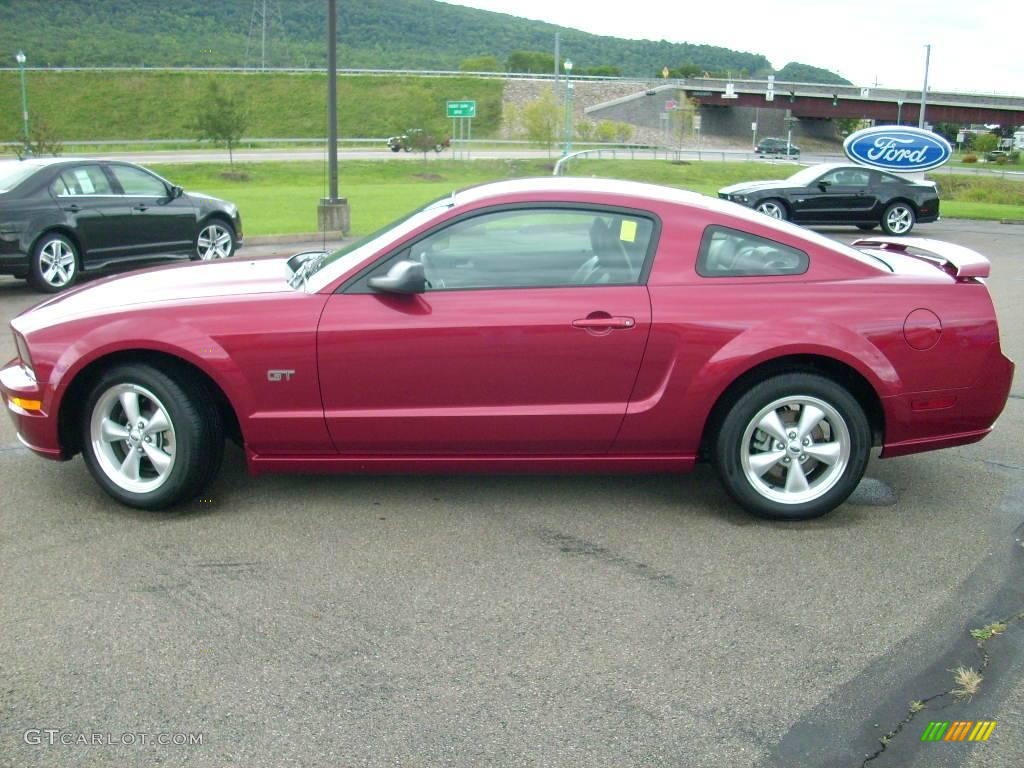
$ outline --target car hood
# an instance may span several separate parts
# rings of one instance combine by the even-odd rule
[[[766,189],[772,189],[783,188],[787,185],[785,180],[768,180],[764,181],[742,182],[737,184],[725,187],[719,190],[719,194],[740,194],[753,192]]]
[[[170,304],[191,304],[228,297],[293,292],[286,280],[287,272],[286,259],[232,260],[175,265],[146,270],[100,280],[59,295],[31,308],[16,318],[12,324],[22,333],[89,316]]]
[[[199,192],[187,191],[183,194],[190,199],[197,202],[209,204],[214,204],[226,206],[233,206],[234,204],[219,198]]]

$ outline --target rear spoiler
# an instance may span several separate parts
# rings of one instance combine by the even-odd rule
[[[974,278],[985,278],[989,276],[991,267],[989,260],[977,252],[955,244],[930,239],[905,237],[893,238],[874,237],[853,241],[852,246],[859,249],[873,249],[894,252],[931,262],[942,268],[959,280],[966,280]]]

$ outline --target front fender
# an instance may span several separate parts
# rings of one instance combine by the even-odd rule
[[[143,351],[162,353],[187,362],[204,372],[224,393],[235,410],[244,438],[248,421],[246,417],[253,409],[251,396],[245,377],[224,348],[213,338],[185,322],[163,323],[155,335],[142,336],[138,332],[138,322],[132,318],[123,318],[96,325],[85,331],[61,352],[47,375],[48,387],[48,413],[59,413],[63,400],[71,385],[88,366],[112,354]]]

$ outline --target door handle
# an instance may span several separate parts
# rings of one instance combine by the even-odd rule
[[[635,327],[635,319],[630,317],[615,317],[609,316],[597,317],[589,316],[586,318],[574,320],[572,323],[573,327],[585,329],[629,329]]]
[[[139,205],[133,206],[132,210],[138,212],[145,212],[148,208],[148,206],[144,204],[137,204]]]
[[[64,207],[64,210],[69,212],[76,213],[82,209],[76,204],[71,204]]]

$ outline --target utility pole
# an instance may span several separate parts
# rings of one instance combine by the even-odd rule
[[[923,87],[922,86],[921,103],[919,117],[919,123],[918,127],[923,129],[925,125],[925,116],[930,60],[930,56],[931,44],[926,44],[926,56]]]
[[[262,20],[261,43],[261,71],[266,71],[266,40],[267,18],[267,0],[262,0],[262,12],[261,16]]]
[[[348,233],[350,226],[350,214],[347,199],[338,197],[338,146],[337,123],[337,17],[336,0],[328,0],[327,49],[328,111],[328,146],[329,186],[328,197],[321,199],[318,209],[318,222],[321,232],[340,231],[343,235]]]
[[[561,99],[560,86],[560,33],[556,31],[554,41],[554,92],[556,103]]]

